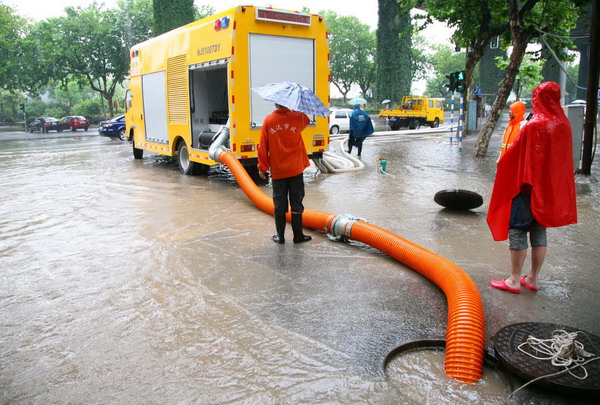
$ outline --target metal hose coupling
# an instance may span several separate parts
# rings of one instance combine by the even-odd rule
[[[215,140],[211,145],[208,152],[211,159],[220,163],[219,156],[223,151],[227,151],[227,149],[224,145],[229,141],[230,132],[229,125],[229,119],[227,123],[220,128],[218,133],[215,136]]]
[[[325,231],[330,239],[340,241],[345,241],[349,239],[351,234],[351,229],[354,223],[358,221],[368,222],[362,218],[356,217],[350,214],[343,214],[335,217],[331,222],[330,229],[325,228]]]

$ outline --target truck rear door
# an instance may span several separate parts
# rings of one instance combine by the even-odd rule
[[[249,42],[250,87],[259,87],[271,83],[283,81],[292,81],[309,88],[314,91],[315,87],[315,44],[313,39],[259,34],[250,34]],[[250,115],[252,128],[257,128],[261,126],[264,118],[274,110],[273,102],[267,102],[251,91],[251,102]]]

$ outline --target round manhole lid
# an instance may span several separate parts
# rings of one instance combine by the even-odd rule
[[[448,189],[446,190],[442,190],[437,192],[434,197],[434,201],[438,204],[446,208],[454,210],[465,210],[477,208],[483,204],[483,200],[482,196],[475,192],[461,189]]]
[[[553,374],[565,369],[555,366],[548,360],[539,360],[528,355],[517,348],[526,341],[531,336],[540,339],[550,339],[554,330],[563,330],[569,333],[576,332],[584,332],[577,335],[576,340],[583,344],[585,352],[593,353],[594,357],[600,356],[600,337],[568,326],[548,323],[541,323],[528,322],[509,325],[498,331],[494,338],[494,350],[501,363],[513,373],[527,380],[531,380],[539,377]],[[567,372],[541,379],[533,383],[567,393],[584,394],[598,394],[600,390],[600,360],[585,364],[588,375],[587,379],[578,379]],[[578,375],[582,375],[581,369],[573,371]],[[544,357],[542,354],[537,357]],[[535,351],[530,349],[531,353]]]

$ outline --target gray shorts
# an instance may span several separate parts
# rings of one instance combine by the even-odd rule
[[[541,246],[547,246],[547,241],[546,228],[540,225],[536,222],[534,222],[530,225],[530,229],[529,231],[513,228],[509,229],[509,250],[528,250],[527,233],[529,232],[530,243],[532,247]]]

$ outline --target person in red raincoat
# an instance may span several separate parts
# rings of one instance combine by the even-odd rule
[[[277,234],[272,237],[273,241],[280,244],[285,242],[286,213],[288,212],[288,200],[291,210],[291,220],[294,237],[292,242],[299,243],[310,241],[311,237],[303,234],[302,226],[303,200],[305,193],[303,174],[304,169],[310,165],[301,132],[311,123],[307,115],[301,112],[292,111],[284,106],[275,104],[277,109],[264,119],[258,150],[258,165],[259,175],[262,179],[266,179],[266,172],[270,170],[272,180],[275,224]]]
[[[499,161],[487,218],[494,240],[501,241],[510,238],[511,274],[507,279],[490,281],[492,287],[514,293],[519,293],[521,285],[531,290],[538,290],[538,277],[547,251],[546,228],[564,226],[577,222],[576,198],[575,189],[571,126],[560,104],[560,87],[554,82],[543,82],[532,92],[533,117],[521,130],[517,138]],[[530,273],[521,277],[521,273],[527,254],[527,236],[528,232],[532,248],[532,259]]]

